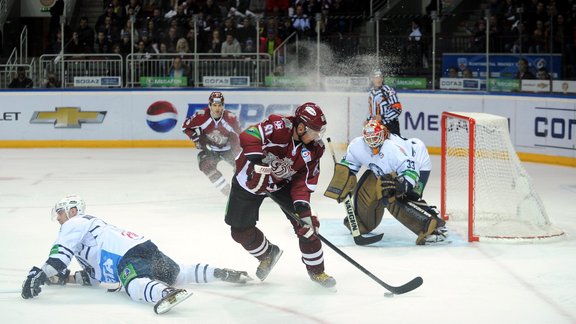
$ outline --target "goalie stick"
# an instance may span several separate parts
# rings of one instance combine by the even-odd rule
[[[355,244],[363,246],[375,243],[380,241],[383,237],[383,233],[372,236],[362,236],[359,229],[357,219],[355,214],[349,193],[344,200],[344,204],[348,221],[350,228]],[[337,162],[334,149],[330,138],[327,138],[328,145],[335,165]]]
[[[315,233],[314,235],[333,250],[361,271],[379,284],[393,294],[398,295],[409,292],[419,287],[423,284],[423,280],[421,277],[417,277],[406,283],[400,286],[393,286],[384,282],[369,271],[341,250],[319,233]],[[304,224],[296,213],[286,206],[284,206],[280,200],[267,191],[264,193],[275,202],[287,214],[302,225]]]

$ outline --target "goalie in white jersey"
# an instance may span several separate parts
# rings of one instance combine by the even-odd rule
[[[436,209],[427,205],[421,198],[431,170],[431,161],[426,147],[422,141],[416,138],[406,139],[394,134],[390,134],[386,127],[379,121],[372,119],[367,122],[363,129],[363,135],[352,140],[342,161],[336,165],[334,177],[329,186],[325,195],[341,202],[348,195],[354,194],[354,208],[361,234],[369,232],[378,226],[382,218],[385,208],[404,225],[418,236],[416,241],[417,245],[444,240],[445,222],[439,218]],[[356,175],[364,165],[368,169],[356,183]],[[344,223],[349,226],[346,218]]]
[[[36,297],[40,293],[42,284],[62,284],[73,283],[92,286],[101,283],[121,283],[117,290],[123,286],[132,300],[149,302],[155,304],[154,311],[159,314],[164,313],[190,296],[191,292],[172,286],[193,283],[205,283],[219,280],[237,283],[244,283],[251,278],[243,271],[216,268],[201,263],[189,265],[179,264],[164,254],[148,238],[109,224],[98,218],[85,214],[85,202],[77,195],[69,195],[58,202],[53,209],[53,215],[61,225],[58,236],[52,248],[48,259],[41,268],[33,267],[24,281],[21,294],[24,299]],[[70,274],[68,267],[73,258],[77,259],[83,270]]]

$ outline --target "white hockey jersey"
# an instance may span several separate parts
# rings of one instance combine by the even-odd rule
[[[376,176],[381,176],[395,172],[400,176],[404,176],[408,182],[415,186],[419,177],[419,171],[416,166],[411,150],[405,145],[390,139],[385,140],[378,154],[373,154],[371,148],[367,145],[362,136],[352,140],[348,146],[347,151],[341,162],[349,168],[355,174],[364,166],[371,170]],[[396,136],[391,133],[390,136]]]
[[[98,218],[87,215],[81,215],[71,218],[62,225],[57,239],[50,252],[50,258],[55,258],[63,262],[67,267],[74,256],[91,278],[101,282],[114,283],[119,282],[119,278],[117,267],[121,259],[128,250],[137,245],[145,242],[149,239],[126,230],[108,224]]]
[[[394,134],[390,133],[388,138],[398,145],[403,147],[406,153],[407,151],[409,155],[411,155],[414,160],[416,164],[416,169],[418,172],[425,171],[431,171],[432,167],[431,161],[428,150],[425,145],[420,139],[416,138],[411,138],[407,139],[401,136]]]

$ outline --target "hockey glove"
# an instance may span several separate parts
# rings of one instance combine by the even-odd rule
[[[66,285],[68,282],[68,278],[71,270],[65,269],[63,273],[59,273],[49,278],[48,279],[46,283],[48,285]]]
[[[408,192],[412,190],[412,186],[403,176],[395,177],[391,174],[387,174],[381,177],[382,197],[388,199],[394,197],[398,197],[402,196]]]
[[[200,139],[202,132],[201,127],[195,127],[191,129],[190,137],[191,139],[194,143],[196,147],[197,148],[201,149],[202,147],[200,140]]]
[[[272,171],[271,167],[267,165],[261,165],[255,164],[252,173],[248,177],[246,184],[247,187],[252,193],[257,194],[263,193],[266,189],[269,183],[270,176]]]
[[[312,214],[311,210],[307,210],[309,211],[303,212],[300,216],[301,221],[297,230],[297,235],[311,240],[315,240],[318,238],[314,234],[318,234],[318,229],[320,225],[317,216]]]
[[[47,280],[47,276],[41,269],[37,267],[33,267],[29,272],[27,279],[24,281],[21,294],[22,298],[27,299],[32,298],[38,295],[41,291],[41,285],[45,284]]]

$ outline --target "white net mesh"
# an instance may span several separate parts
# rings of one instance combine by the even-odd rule
[[[521,163],[510,140],[507,119],[501,116],[479,113],[457,113],[465,118],[459,118],[450,116],[446,117],[446,126],[444,130],[446,138],[444,161],[446,168],[444,193],[445,197],[446,214],[451,221],[468,221],[468,195],[471,190],[473,194],[473,210],[472,235],[481,239],[493,238],[502,239],[534,239],[558,236],[564,233],[552,226],[540,198],[534,189],[531,179]],[[475,120],[474,137],[473,171],[470,170],[469,145],[471,119]],[[473,186],[468,185],[470,180],[474,182]],[[471,172],[475,174],[471,180]]]

